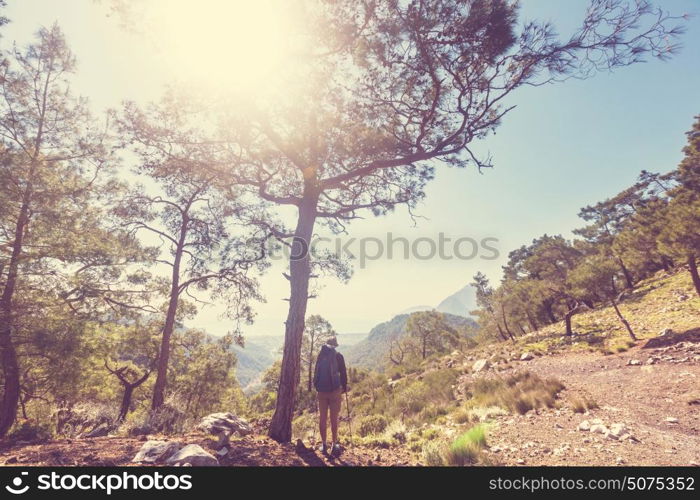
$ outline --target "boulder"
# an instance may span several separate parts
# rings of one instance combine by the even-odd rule
[[[171,442],[155,440],[151,440],[144,443],[132,461],[139,463],[156,463],[164,461],[180,450],[181,444],[177,442]]]
[[[89,438],[102,437],[108,435],[111,429],[107,422],[99,425],[89,432],[84,435],[84,437]]]
[[[215,413],[205,416],[199,424],[198,428],[215,435],[222,434],[229,436],[236,433],[242,436],[252,433],[252,428],[246,420],[240,418],[229,412],[223,412],[221,413]]]
[[[610,427],[610,434],[615,438],[620,438],[625,434],[627,433],[627,426],[623,423],[613,423]]]
[[[607,427],[601,424],[593,424],[590,429],[591,433],[597,433],[604,434],[604,435],[609,433],[609,431]]]
[[[472,372],[477,373],[488,370],[490,366],[489,360],[485,359],[480,359],[475,362],[472,366]]]
[[[212,455],[206,451],[200,446],[196,444],[190,444],[181,449],[165,461],[167,465],[178,466],[188,465],[195,466],[218,466],[219,464],[217,459]]]
[[[630,359],[627,363],[627,365],[634,366],[638,366],[642,364],[640,360],[632,359]]]
[[[532,353],[528,352],[524,352],[520,357],[520,361],[528,361],[534,359],[534,357]]]
[[[674,417],[666,417],[665,420],[665,422],[673,424],[676,424],[680,421],[676,418]]]
[[[578,426],[578,430],[583,431],[590,431],[591,429],[591,425],[588,420],[583,420]]]
[[[148,425],[145,425],[141,426],[135,426],[129,429],[128,434],[131,436],[142,436],[147,435],[153,433],[153,429]]]

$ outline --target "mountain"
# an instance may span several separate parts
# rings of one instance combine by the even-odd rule
[[[470,317],[470,311],[477,309],[475,289],[471,285],[467,285],[445,299],[438,305],[436,309],[441,312],[466,317]]]
[[[406,327],[410,314],[401,314],[396,316],[389,321],[376,325],[365,339],[347,349],[342,351],[349,365],[375,369],[381,371],[385,365],[392,341],[407,335]],[[476,328],[476,322],[471,318],[445,313],[446,322],[454,327],[470,326]]]
[[[415,312],[428,311],[434,309],[434,307],[426,305],[420,305],[422,306],[417,306],[411,307],[399,312],[397,315],[408,314],[414,313]]]
[[[398,313],[398,315],[409,314],[416,312],[431,310],[435,309],[440,312],[447,313],[452,315],[470,318],[470,311],[477,309],[475,290],[470,284],[466,286],[444,299],[435,307],[425,305],[410,307]]]

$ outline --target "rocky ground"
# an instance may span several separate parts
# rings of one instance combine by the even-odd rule
[[[336,458],[331,458],[305,446],[292,444],[282,445],[255,431],[249,435],[231,438],[229,444],[221,448],[218,440],[203,432],[192,433],[182,436],[103,437],[59,440],[40,444],[17,444],[0,449],[0,465],[63,466],[116,466],[176,464],[238,466],[397,466],[417,465],[416,459],[406,449],[383,450],[349,447]],[[140,450],[153,446],[157,442],[175,444],[175,449],[190,445],[190,458],[185,457],[181,463],[168,462],[168,457],[159,457],[155,462],[145,461],[135,461]]]
[[[560,396],[566,403],[561,408],[541,410],[524,415],[496,417],[490,433],[488,455],[494,462],[509,465],[700,465],[700,338],[699,331],[675,343],[654,339],[645,348],[643,343],[621,354],[605,356],[598,353],[558,354],[518,362],[518,366],[544,377],[555,377],[567,386]],[[594,401],[600,407],[576,414],[566,402],[585,398]]]

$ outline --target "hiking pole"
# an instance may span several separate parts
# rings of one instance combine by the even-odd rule
[[[346,405],[348,417],[348,423],[350,434],[350,442],[352,446],[353,444],[353,437],[351,421],[351,415],[350,411],[349,402],[348,392],[346,390],[345,394],[346,398]]]

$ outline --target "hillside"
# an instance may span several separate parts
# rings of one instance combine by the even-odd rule
[[[366,339],[342,351],[350,365],[373,369],[381,371],[386,364],[391,342],[406,335],[406,327],[410,314],[402,314],[396,316],[389,321],[376,325],[370,332]],[[475,322],[468,318],[447,313],[445,316],[448,323],[453,327],[476,326]]]

